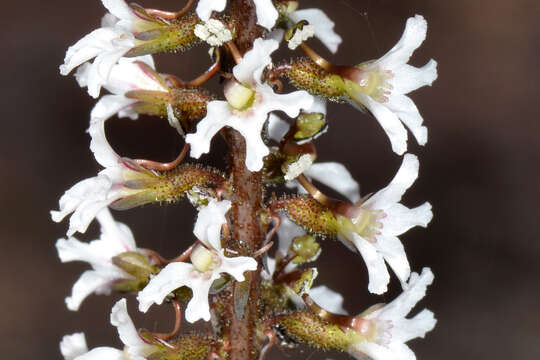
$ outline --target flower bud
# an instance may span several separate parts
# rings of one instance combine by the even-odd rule
[[[319,245],[314,237],[309,235],[304,236],[295,238],[291,245],[291,251],[296,255],[292,261],[294,264],[298,264],[315,261],[321,253],[320,245]]]

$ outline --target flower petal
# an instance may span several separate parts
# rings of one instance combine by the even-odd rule
[[[185,142],[191,144],[191,149],[190,156],[194,158],[199,158],[204,153],[208,153],[211,141],[213,137],[220,129],[224,127],[228,120],[232,115],[228,103],[225,101],[210,101],[207,106],[207,115],[198,123],[196,132],[191,134],[187,134]]]
[[[432,311],[425,309],[410,319],[402,319],[398,321],[393,321],[392,338],[396,338],[400,341],[405,342],[415,338],[423,338],[427,332],[432,330],[436,324],[436,320]]]
[[[252,271],[256,270],[258,265],[256,260],[250,257],[245,257],[241,256],[237,257],[225,257],[222,252],[221,256],[221,265],[216,271],[220,273],[226,272],[232,276],[238,281],[245,281],[244,272],[248,271]]]
[[[348,198],[351,202],[355,203],[360,200],[359,184],[354,179],[345,166],[336,162],[325,162],[323,163],[315,163],[303,173],[305,175],[329,187]]]
[[[276,115],[272,113],[268,117],[267,133],[269,138],[279,143],[289,130],[290,128],[290,124]]]
[[[334,30],[335,23],[320,9],[305,9],[292,12],[289,17],[295,24],[302,20],[307,20],[310,24],[315,26],[315,35],[332,53],[336,53],[338,48],[342,41],[342,39]]]
[[[368,270],[369,282],[368,289],[371,293],[378,294],[382,294],[387,291],[387,286],[390,280],[390,277],[383,257],[372,244],[355,233],[351,233],[350,239],[358,250],[365,262]]]
[[[343,307],[343,303],[344,299],[341,294],[323,285],[314,287],[309,290],[309,294],[312,299],[320,306],[324,309],[333,313],[346,315],[347,313]]]
[[[381,220],[382,224],[383,224],[384,234],[401,235],[413,227],[418,226],[426,227],[433,217],[432,208],[430,203],[426,202],[420,206],[410,209],[398,203],[393,205],[385,210],[387,217]]]
[[[124,0],[101,0],[105,8],[112,14],[116,17],[123,20],[128,20],[135,21],[139,18],[133,13],[133,11]]]
[[[78,311],[79,308],[84,299],[94,292],[104,294],[110,294],[110,287],[111,279],[104,277],[96,271],[92,270],[87,270],[81,275],[72,288],[72,293],[70,297],[66,297],[65,301],[68,309],[72,311]]]
[[[279,15],[271,0],[253,0],[255,4],[257,17],[257,23],[265,28],[270,31],[274,26],[277,20]]]
[[[426,39],[427,25],[426,20],[420,15],[416,15],[408,19],[407,18],[406,26],[403,34],[399,41],[391,50],[378,60],[373,63],[373,66],[379,66],[385,69],[393,70],[396,67],[408,62],[412,54],[422,43]]]
[[[373,100],[369,96],[361,95],[362,102],[369,110],[377,120],[387,135],[392,145],[392,149],[396,154],[401,155],[407,150],[407,132],[397,115],[388,109],[385,105]]]
[[[281,224],[277,231],[279,241],[279,245],[278,250],[283,256],[287,254],[289,248],[294,238],[305,235],[306,233],[302,228],[294,223],[288,217],[283,215],[281,218]]]
[[[193,280],[191,287],[193,291],[193,297],[189,302],[186,308],[185,317],[188,322],[193,323],[201,319],[205,321],[210,321],[210,310],[208,297],[210,288],[214,279],[214,276],[210,279],[205,279],[202,277]]]
[[[304,90],[296,91],[286,94],[275,94],[272,88],[268,84],[263,84],[257,87],[257,92],[263,96],[264,105],[268,111],[284,111],[289,117],[294,118],[298,116],[301,110],[309,110],[315,102],[315,98]]]
[[[114,250],[116,256],[120,252],[136,251],[137,248],[133,234],[130,228],[125,224],[115,221],[107,207],[99,212],[96,216],[101,226],[101,241]]]
[[[127,308],[126,299],[120,299],[113,307],[111,311],[110,321],[112,325],[116,327],[120,338],[127,347],[130,354],[141,355],[141,350],[149,347],[139,336],[137,331],[128,313]]]
[[[253,44],[253,48],[246,53],[240,63],[233,68],[233,72],[234,76],[240,83],[247,84],[254,86],[256,83],[260,83],[263,70],[266,66],[270,65],[272,61],[270,55],[272,53],[278,48],[279,44],[276,40],[264,40],[258,37]]]
[[[365,206],[369,206],[378,209],[385,209],[399,202],[406,190],[410,188],[418,176],[419,166],[418,158],[412,154],[406,154],[403,158],[402,164],[394,177],[388,186],[379,191],[365,202]]]
[[[93,349],[87,353],[80,356],[75,359],[77,360],[125,360],[124,351],[116,349],[109,347],[100,347]]]
[[[397,94],[390,94],[389,100],[386,104],[387,107],[398,116],[403,123],[408,127],[415,137],[419,145],[426,145],[428,138],[427,128],[423,125],[422,127],[423,119],[413,101],[408,96]]]
[[[390,266],[402,284],[406,282],[410,275],[410,267],[404,247],[400,240],[397,237],[383,234],[376,236],[376,242],[374,245],[379,253],[383,256],[385,260]]]
[[[198,239],[208,247],[211,247],[218,251],[222,249],[221,242],[221,231],[222,225],[227,223],[225,215],[231,207],[231,202],[228,200],[216,201],[215,199],[211,199],[207,206],[206,206],[199,211],[193,232]]]
[[[393,70],[394,76],[387,81],[393,86],[392,92],[399,94],[406,94],[419,88],[425,86],[431,86],[438,76],[437,71],[437,62],[433,59],[420,68],[404,64]]]
[[[164,268],[155,276],[154,276],[143,290],[139,292],[137,298],[139,302],[139,310],[142,312],[146,312],[153,303],[161,304],[167,295],[176,289],[182,286],[191,286],[193,280],[191,274],[195,269],[191,264],[179,262],[169,264]]]
[[[212,11],[221,12],[225,9],[226,4],[226,0],[199,0],[196,10],[196,12],[199,18],[204,21],[209,21]]]
[[[75,333],[70,335],[65,335],[60,343],[60,347],[61,353],[65,360],[74,360],[75,358],[88,352],[88,349],[84,333]]]

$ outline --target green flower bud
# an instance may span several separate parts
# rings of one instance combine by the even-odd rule
[[[291,250],[296,255],[292,261],[294,264],[298,264],[315,261],[317,259],[321,252],[320,246],[314,237],[309,235],[304,236],[295,238],[291,245]]]

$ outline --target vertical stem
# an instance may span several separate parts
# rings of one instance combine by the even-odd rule
[[[230,14],[234,24],[237,36],[235,42],[240,51],[244,53],[252,47],[253,41],[257,38],[261,37],[264,32],[263,28],[257,25],[257,19],[255,6],[252,0],[229,0]]]
[[[239,252],[240,255],[250,256],[263,245],[265,237],[260,219],[260,215],[262,207],[262,178],[260,172],[252,173],[245,167],[245,142],[243,136],[234,129],[226,129],[226,139],[229,145],[229,164],[231,171],[234,190],[230,215],[232,238],[226,246]],[[228,297],[226,306],[229,319],[226,319],[224,332],[230,340],[229,360],[256,360],[262,344],[256,335],[256,329],[258,318],[258,308],[260,296],[260,283],[259,270],[246,275],[246,281],[242,283],[235,283],[231,296]]]

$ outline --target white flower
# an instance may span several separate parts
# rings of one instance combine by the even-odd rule
[[[294,11],[288,14],[288,16],[292,23],[297,23],[303,20],[309,21],[307,22],[314,27],[314,36],[320,40],[332,53],[336,53],[343,39],[334,31],[335,24],[322,10],[313,8],[315,9],[303,9]]]
[[[124,0],[102,0],[103,4],[110,13],[103,18],[102,27],[95,30],[85,36],[67,50],[63,65],[59,66],[61,75],[67,75],[76,67],[93,59],[92,63],[80,68],[77,74],[77,78],[81,86],[87,86],[89,94],[96,99],[99,95],[101,86],[107,83],[112,68],[122,56],[138,44],[134,36],[134,32],[147,30],[154,23],[141,18],[128,6]]]
[[[59,239],[56,244],[57,251],[62,262],[79,261],[84,261],[89,263],[93,269],[85,271],[74,285],[71,297],[66,298],[66,303],[69,310],[76,311],[79,309],[80,305],[85,298],[92,293],[109,295],[113,284],[117,281],[131,278],[131,276],[113,264],[111,259],[115,256],[125,252],[136,251],[136,245],[131,231],[127,225],[115,221],[107,208],[98,213],[97,218],[101,226],[101,235],[99,240],[94,240],[87,244],[80,241],[74,238],[64,239]]]
[[[271,0],[254,0],[255,7],[256,7],[257,23],[271,31],[279,15]],[[208,21],[213,11],[222,12],[225,8],[226,4],[226,0],[200,0],[196,9],[196,12],[200,19],[204,21]]]
[[[292,50],[294,50],[306,40],[314,36],[315,31],[315,27],[314,26],[310,24],[311,25],[306,25],[301,28],[303,29],[297,29],[294,33],[293,37],[288,41],[288,48]]]
[[[196,24],[194,31],[195,35],[212,46],[220,46],[227,42],[232,40],[232,34],[230,30],[220,21],[215,19],[210,19],[203,24]]]
[[[126,347],[122,350],[109,347],[99,347],[88,351],[86,345],[86,341],[83,333],[64,336],[60,345],[62,354],[66,360],[145,360],[150,355],[157,350],[155,346],[147,344],[140,338],[136,329],[127,311],[126,300],[121,298],[113,307],[111,313],[111,324],[117,327],[120,338]]]
[[[410,319],[405,318],[412,309],[425,295],[427,286],[433,282],[434,276],[429,268],[424,268],[421,275],[413,272],[409,281],[404,288],[404,292],[387,305],[359,316],[363,320],[358,341],[352,344],[348,350],[351,355],[358,359],[364,359],[368,357],[374,360],[415,360],[416,356],[405,343],[414,338],[423,338],[427,332],[434,328],[436,321],[432,312],[425,309]]]
[[[51,211],[51,216],[54,222],[61,222],[68,214],[73,213],[71,217],[67,235],[72,236],[76,231],[84,233],[95,216],[104,208],[116,202],[119,208],[128,208],[144,204],[155,200],[149,192],[151,184],[156,181],[155,175],[151,172],[140,167],[128,159],[122,159],[112,149],[105,136],[103,121],[97,121],[91,124],[89,131],[92,138],[90,147],[96,159],[105,169],[99,172],[97,176],[80,181],[66,191],[59,201],[59,211]],[[120,204],[121,199],[124,203]]]
[[[206,207],[200,210],[194,229],[194,233],[203,245],[196,246],[191,255],[191,264],[180,262],[171,263],[161,270],[138,295],[139,311],[146,312],[153,303],[161,304],[166,296],[179,287],[186,286],[191,288],[193,296],[187,306],[185,314],[187,321],[192,323],[200,319],[209,320],[210,316],[208,297],[210,288],[214,280],[220,278],[222,273],[228,273],[238,281],[245,281],[244,272],[256,270],[258,262],[249,257],[226,257],[221,244],[221,227],[226,221],[225,215],[232,205],[229,200],[217,201],[212,199]]]
[[[407,132],[402,122],[409,128],[421,146],[427,143],[427,128],[422,126],[423,120],[417,108],[413,102],[406,94],[426,85],[430,85],[437,77],[437,63],[432,59],[420,69],[407,64],[412,54],[422,43],[426,37],[427,23],[423,17],[418,15],[407,20],[405,30],[401,38],[393,48],[378,60],[359,65],[345,81],[348,94],[356,105],[367,108],[376,118],[381,125],[391,141],[393,151],[401,156],[407,149]]]
[[[241,133],[246,142],[246,166],[251,171],[259,171],[263,165],[263,158],[270,152],[261,137],[261,131],[270,111],[284,111],[289,117],[295,117],[299,114],[300,110],[309,108],[313,102],[313,97],[304,91],[298,91],[283,95],[275,94],[271,86],[261,81],[263,71],[271,62],[270,54],[278,48],[278,42],[274,40],[255,39],[253,48],[245,54],[240,64],[236,65],[233,69],[235,80],[231,80],[226,87],[225,94],[227,101],[212,101],[208,103],[206,116],[198,123],[196,133],[186,135],[186,142],[191,144],[191,156],[198,159],[201,154],[209,152],[211,139],[220,129],[226,126],[232,127]]]
[[[384,261],[389,264],[403,285],[410,275],[410,267],[402,244],[397,236],[416,226],[426,227],[432,218],[431,205],[427,202],[420,206],[410,209],[399,203],[404,193],[414,182],[418,175],[419,163],[417,157],[411,154],[406,154],[403,159],[402,165],[389,185],[376,193],[365,201],[357,204],[345,215],[336,214],[339,225],[339,238],[346,246],[354,245],[363,258],[368,268],[369,280],[368,288],[371,293],[380,294],[386,292],[390,277]]]

